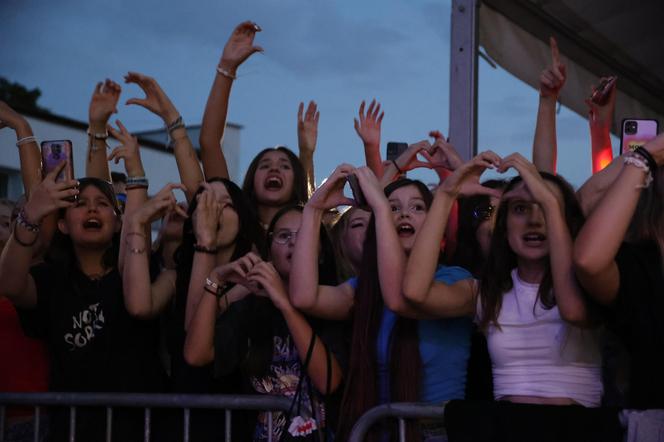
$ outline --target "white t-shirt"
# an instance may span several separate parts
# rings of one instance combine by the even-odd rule
[[[535,306],[539,285],[527,283],[519,279],[516,268],[511,273],[514,288],[503,295],[502,305],[497,321],[501,328],[491,324],[486,332],[488,347],[492,362],[495,399],[499,399],[505,396],[528,396],[569,398],[584,406],[590,407],[599,406],[603,390],[601,376],[601,359],[597,331],[578,328],[561,319],[557,305],[547,311],[538,300]],[[477,318],[481,317],[481,306],[478,298]]]

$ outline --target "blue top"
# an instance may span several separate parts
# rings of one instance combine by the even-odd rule
[[[463,399],[465,395],[465,387],[472,329],[472,319],[468,317],[418,321],[419,346],[423,369],[421,392],[421,401],[429,403],[438,403],[454,399]],[[379,403],[389,402],[389,349],[391,334],[397,319],[398,315],[385,307],[383,313],[377,341],[378,376],[379,382]],[[436,281],[452,284],[472,277],[468,271],[460,267],[439,266],[434,277]],[[357,286],[357,278],[353,278],[348,281],[355,289]]]

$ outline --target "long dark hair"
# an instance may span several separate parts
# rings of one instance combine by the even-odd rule
[[[178,329],[176,333],[184,333],[184,316],[194,256],[194,246],[196,239],[192,219],[197,206],[197,196],[205,190],[201,185],[191,200],[187,211],[188,217],[184,220],[182,241],[175,253],[176,269],[176,297],[174,307],[176,314],[175,324]],[[231,262],[251,251],[254,244],[259,250],[263,249],[264,235],[253,212],[249,206],[240,188],[230,180],[223,178],[210,178],[207,183],[220,182],[225,186],[238,215],[239,232],[236,238],[234,251],[231,257]]]
[[[355,292],[355,304],[353,310],[352,339],[348,375],[341,408],[343,412],[340,422],[338,438],[343,441],[349,436],[352,426],[361,415],[378,403],[377,364],[377,342],[384,306],[378,275],[377,243],[375,221],[372,214],[367,230],[363,248],[363,257]],[[407,402],[419,401],[422,370],[422,364],[419,347],[418,321],[411,319],[398,317],[390,338],[389,354],[390,392],[392,401]],[[433,198],[428,187],[419,181],[407,179],[400,179],[387,186],[384,191],[387,197],[397,189],[412,185],[417,188],[428,210]],[[417,430],[409,423],[407,440],[415,440]],[[375,431],[370,434],[370,439],[375,440],[377,436]]]
[[[661,174],[663,168],[659,168],[657,172],[653,174],[653,183],[647,188],[642,191],[629,227],[626,237],[627,241],[636,243],[650,240],[656,242],[659,248],[661,256],[664,256],[664,193],[660,186],[663,184]]]
[[[497,319],[501,309],[503,294],[512,289],[513,285],[511,274],[512,270],[517,267],[517,257],[508,243],[507,230],[508,204],[503,200],[499,206],[489,254],[484,272],[480,282],[480,289],[481,315],[479,327],[485,330],[490,324],[494,324],[498,327]],[[582,226],[585,219],[575,193],[571,185],[559,175],[555,175],[545,172],[539,172],[542,178],[556,185],[563,195],[565,221],[571,236],[575,238]],[[550,263],[547,258],[544,276],[539,286],[536,303],[540,302],[546,310],[553,308],[556,304],[552,289],[553,285]],[[505,195],[524,180],[518,176],[511,180],[504,190]]]
[[[63,233],[56,229],[52,239],[46,250],[45,261],[58,267],[60,272],[70,274],[78,264],[72,240],[70,236]],[[90,186],[97,188],[111,203],[117,218],[121,219],[121,213],[112,185],[108,182],[101,179],[90,177],[77,179],[79,183],[78,188],[80,192]],[[120,231],[114,233],[112,239],[102,257],[102,265],[106,270],[116,267],[118,262],[120,239]],[[59,218],[63,218],[67,209],[61,209],[59,213]]]
[[[481,206],[489,207],[490,201],[489,195],[474,195],[469,197],[459,199],[457,242],[455,253],[451,260],[450,264],[458,266],[470,270],[473,275],[477,277],[481,274],[486,261],[486,256],[484,256],[476,236],[477,229],[484,220],[478,219],[475,215],[476,209]],[[495,189],[502,189],[508,183],[504,180],[491,179],[482,183],[483,186]],[[491,210],[498,210],[496,207]]]
[[[286,205],[301,204],[305,203],[308,199],[305,171],[299,159],[291,150],[284,146],[278,146],[273,148],[267,148],[258,153],[251,162],[247,170],[243,183],[242,189],[249,200],[250,206],[254,212],[258,205],[254,184],[254,178],[260,161],[267,152],[276,151],[284,153],[289,159],[293,172],[293,191]]]
[[[246,301],[252,304],[248,306],[249,317],[244,319],[253,326],[248,327],[248,337],[251,343],[243,364],[244,371],[250,375],[260,377],[266,373],[270,366],[273,354],[273,337],[275,333],[282,334],[288,334],[288,329],[282,316],[267,297],[251,296]],[[335,257],[331,243],[325,229],[320,229],[320,251],[318,259],[318,267],[321,284],[332,285],[337,284],[336,275]],[[294,211],[302,213],[303,209],[302,205],[289,205],[280,209],[272,219],[267,232],[268,244],[262,257],[267,261],[270,257],[269,253],[272,243],[272,235],[279,219],[288,213]]]

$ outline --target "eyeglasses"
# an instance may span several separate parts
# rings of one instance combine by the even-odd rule
[[[426,212],[427,209],[424,203],[412,203],[407,206],[405,210],[402,206],[395,205],[391,205],[391,209],[392,213],[396,213],[403,214],[406,209],[410,214],[414,214]]]
[[[486,205],[482,204],[477,206],[473,210],[473,216],[475,220],[481,221],[485,221],[490,219],[495,209],[495,206],[490,204]]]
[[[274,242],[283,245],[288,244],[292,240],[296,240],[298,231],[292,231],[283,229],[272,233],[271,232],[271,236]]]

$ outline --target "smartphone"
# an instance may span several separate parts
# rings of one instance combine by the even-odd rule
[[[42,172],[44,177],[53,170],[57,168],[58,165],[64,161],[66,161],[66,165],[59,175],[56,177],[56,181],[70,180],[74,178],[72,150],[72,142],[69,140],[55,140],[51,141],[43,141],[41,144],[42,166]]]
[[[617,76],[609,76],[611,77],[604,78],[594,89],[589,99],[593,102],[598,105],[604,105],[608,100],[611,90],[617,79]]]
[[[621,152],[634,151],[637,147],[642,146],[652,139],[656,138],[658,131],[658,121],[653,119],[623,119],[621,126]]]
[[[360,186],[356,174],[351,174],[346,177],[347,182],[348,182],[351,189],[352,194],[357,206],[363,208],[368,206],[367,201]]]
[[[402,153],[406,151],[408,147],[408,143],[402,142],[387,142],[386,160],[389,161],[396,160]]]

